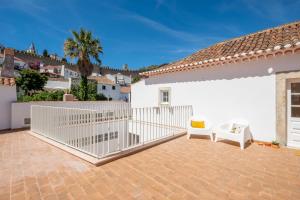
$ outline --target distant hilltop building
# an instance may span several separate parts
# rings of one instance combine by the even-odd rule
[[[61,61],[62,61],[62,58],[60,57],[56,54],[50,54],[49,57],[56,60]]]
[[[128,71],[129,69],[128,64],[124,64],[123,66],[123,70]]]
[[[30,45],[28,50],[26,50],[26,52],[34,54],[38,54],[37,53],[34,43],[32,42]]]

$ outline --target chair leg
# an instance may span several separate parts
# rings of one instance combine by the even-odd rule
[[[212,141],[214,141],[212,132],[210,135],[211,142]]]
[[[244,150],[244,145],[246,144],[242,141],[241,143],[240,141],[240,146],[241,150]]]
[[[189,134],[187,134],[187,139],[190,139],[191,137],[191,135]]]
[[[218,138],[215,134],[215,142],[218,142]]]

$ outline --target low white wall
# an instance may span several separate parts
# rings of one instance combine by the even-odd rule
[[[31,125],[29,124],[25,124],[25,118],[30,119],[30,115],[31,103],[12,103],[11,108],[11,127],[9,128],[14,129],[28,127]]]
[[[69,81],[58,81],[48,80],[45,86],[43,87],[50,89],[71,89],[71,83],[70,79]]]
[[[69,102],[57,101],[38,101],[36,102],[20,102],[12,103],[11,108],[11,119],[9,118],[11,123],[8,128],[14,129],[28,127],[31,125],[29,124],[25,124],[25,118],[30,119],[31,111],[31,105],[38,105],[49,106],[62,107],[71,108],[73,107],[83,109],[90,109],[97,110],[101,109],[106,110],[112,110],[117,109],[121,107],[130,107],[130,104],[123,102],[112,101],[108,102],[100,101],[84,101],[86,102],[78,101]]]
[[[276,91],[275,73],[281,71],[296,70],[300,70],[300,54],[284,56],[270,59],[265,59],[244,63],[218,66],[183,72],[172,73],[148,78],[132,85],[132,107],[136,107],[159,106],[159,88],[168,87],[171,89],[171,105],[192,105],[195,115],[205,116],[211,120],[215,125],[233,118],[242,118],[247,119],[250,123],[250,129],[255,140],[270,141],[275,140],[276,134],[276,99],[275,95]]]
[[[17,100],[16,91],[16,87],[14,86],[8,86],[0,85],[0,130],[7,129],[11,128],[10,127],[11,119],[11,103]]]

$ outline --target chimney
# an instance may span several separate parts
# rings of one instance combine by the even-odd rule
[[[4,77],[14,77],[14,50],[11,48],[5,48],[4,51],[4,55],[3,68],[1,72],[1,76]]]

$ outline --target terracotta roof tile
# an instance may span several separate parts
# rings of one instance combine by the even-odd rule
[[[104,76],[98,76],[94,77],[96,76],[93,76],[89,77],[89,79],[94,80],[98,81],[96,82],[102,84],[115,85],[115,83],[106,77]]]
[[[211,60],[219,59],[223,57],[225,58],[229,56],[233,57],[238,54],[240,55],[243,53],[254,53],[258,51],[263,51],[269,49],[273,50],[276,46],[278,48],[282,48],[285,46],[292,46],[299,42],[300,42],[300,21],[288,24],[277,27],[261,31],[251,34],[229,40],[221,42],[204,49],[202,49],[191,55],[181,60],[171,63],[160,68],[157,70],[164,70],[168,71],[168,68],[172,67],[185,65],[193,63],[203,62]]]

